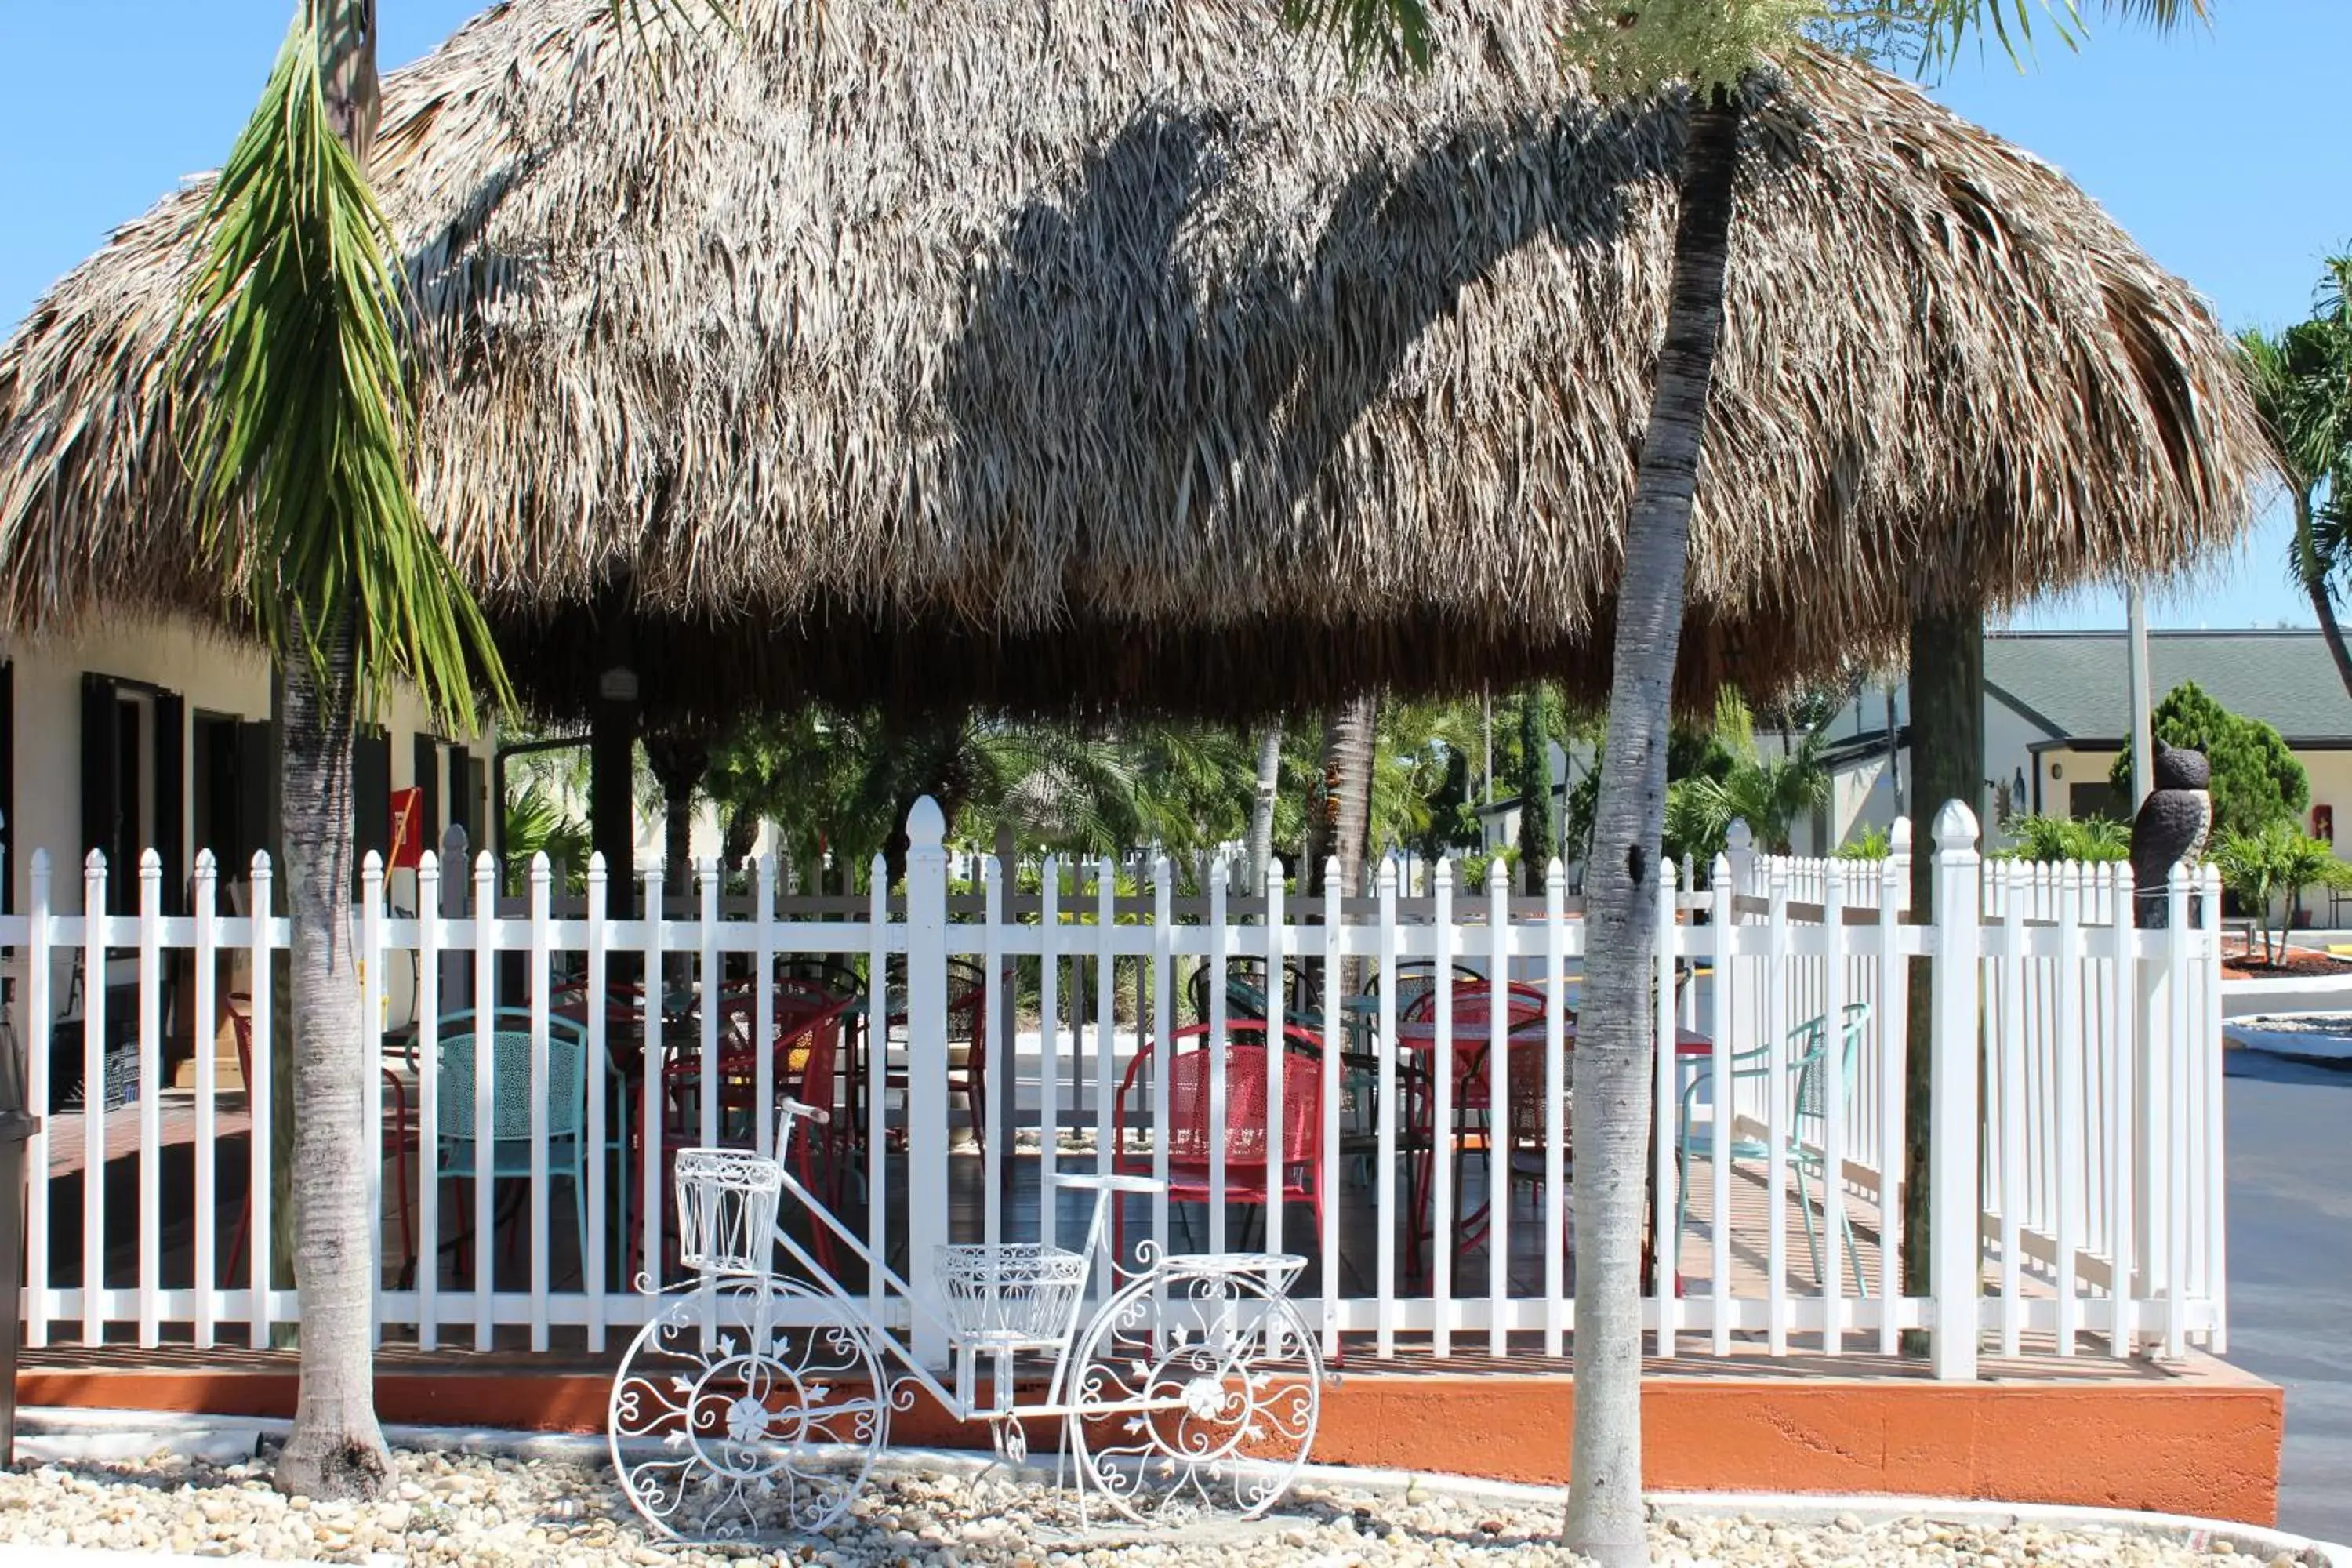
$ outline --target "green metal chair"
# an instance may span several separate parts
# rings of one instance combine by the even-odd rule
[[[1807,1178],[1830,1181],[1821,1147],[1829,1091],[1828,1019],[1824,1015],[1798,1025],[1788,1037],[1780,1069],[1788,1074],[1791,1114],[1781,1151],[1793,1172],[1815,1278],[1822,1277],[1822,1253]],[[1668,1261],[1678,1263],[1694,1161],[1704,1166],[1716,1157],[1716,1128],[1729,1125],[1736,1094],[1717,1095],[1712,1121],[1694,1124],[1693,1113],[1699,1089],[1712,1079],[1712,1064],[1696,1073],[1680,1096],[1677,1130],[1678,1199]],[[1868,1004],[1853,1003],[1843,1008],[1834,1091],[1845,1104],[1853,1094],[1863,1034],[1870,1014]],[[1730,1061],[1732,1083],[1769,1082],[1772,1070],[1769,1046],[1733,1054]],[[1731,1161],[1769,1159],[1771,1150],[1767,1134],[1733,1132],[1727,1151]],[[1863,1275],[1850,1215],[1841,1209],[1841,1228],[1858,1297],[1870,1295]]]
[[[475,1130],[476,1048],[486,1031],[490,1043],[491,1132],[486,1172],[494,1181],[529,1178],[532,1173],[530,1069],[531,1015],[528,1008],[498,1008],[485,1031],[470,1009],[446,1014],[436,1023],[438,1177],[445,1181],[472,1179],[484,1166]],[[550,1016],[546,1078],[546,1170],[550,1188],[558,1181],[569,1183],[574,1194],[580,1243],[584,1257],[588,1231],[586,1094],[587,1050],[584,1026],[560,1014]]]

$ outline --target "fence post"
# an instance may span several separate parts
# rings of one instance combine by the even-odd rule
[[[908,1066],[907,1146],[908,1158],[908,1275],[919,1283],[930,1276],[937,1247],[947,1241],[948,1190],[946,932],[947,873],[943,815],[935,801],[925,795],[914,805],[908,821],[908,845],[906,865],[908,953],[906,969]],[[914,1352],[928,1365],[944,1364],[946,1346],[941,1328],[926,1314],[917,1314],[914,1333]]]
[[[1729,826],[1727,832],[1724,855],[1729,865],[1733,889],[1736,896],[1753,894],[1757,889],[1757,858],[1752,830],[1744,819],[1735,819]]]
[[[1948,801],[1935,820],[1933,1005],[1931,1088],[1933,1100],[1930,1167],[1934,1375],[1941,1381],[1969,1381],[1977,1375],[1979,1336],[1979,864],[1977,819],[1963,804]]]

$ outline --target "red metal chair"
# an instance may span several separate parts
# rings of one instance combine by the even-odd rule
[[[782,981],[773,1005],[772,1091],[831,1110],[836,1107],[836,1066],[847,1015],[857,1000]],[[722,998],[715,1090],[721,1139],[745,1136],[774,1110],[759,1102],[755,996],[739,994]],[[698,1047],[688,1046],[662,1068],[666,1169],[678,1150],[701,1139],[702,1065]],[[790,1154],[804,1184],[838,1206],[851,1130],[837,1113],[824,1121],[802,1124]],[[830,1231],[819,1225],[814,1235],[818,1259],[828,1270],[835,1266]]]
[[[1322,1226],[1322,1042],[1308,1030],[1286,1026],[1282,1055],[1283,1099],[1279,1174],[1269,1182],[1267,1026],[1264,1020],[1233,1020],[1226,1025],[1223,1201],[1263,1207],[1269,1202],[1304,1203],[1312,1207],[1318,1237]],[[1193,1025],[1173,1032],[1167,1058],[1169,1125],[1158,1131],[1167,1147],[1169,1202],[1213,1202],[1211,1159],[1218,1131],[1210,1126],[1213,1046],[1206,1025]],[[1143,1111],[1153,1105],[1149,1073],[1158,1051],[1146,1043],[1125,1073],[1115,1108],[1113,1172],[1125,1174],[1157,1174],[1153,1154],[1126,1147],[1130,1100]],[[1124,1264],[1124,1205],[1114,1205],[1114,1258]],[[1188,1040],[1200,1042],[1192,1050],[1180,1048]]]
[[[985,969],[963,960],[949,960],[947,1016],[950,1059],[946,1084],[950,1094],[961,1094],[975,1142],[985,1151],[986,1028],[990,993]],[[896,1068],[886,1072],[885,1089],[903,1092],[908,1088],[908,1068]],[[893,1026],[905,1024],[903,1013],[891,1017]]]

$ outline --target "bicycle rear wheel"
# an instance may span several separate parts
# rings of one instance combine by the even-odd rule
[[[769,1544],[823,1531],[844,1515],[887,1438],[888,1394],[873,1334],[855,1309],[839,1295],[778,1279],[731,1278],[701,1281],[672,1295],[632,1341],[614,1381],[608,1413],[608,1445],[625,1495],[656,1532],[688,1543]]]

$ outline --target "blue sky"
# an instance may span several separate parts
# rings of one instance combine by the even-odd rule
[[[2022,74],[1999,56],[1965,61],[1936,90],[1958,110],[2065,169],[2157,258],[2210,299],[2227,326],[2275,326],[2306,312],[2321,258],[2352,239],[2352,162],[2340,155],[2340,111],[2313,63],[2352,58],[2352,6],[2340,0],[2217,0],[2214,27],[2161,40],[2126,28],[2104,28],[2077,53],[2044,37],[2037,59]],[[218,163],[250,110],[292,7],[289,0],[81,0],[63,5],[6,0],[0,15],[0,323],[15,323],[47,285],[184,175]],[[2152,600],[2158,626],[2308,625],[2309,608],[2284,581],[2284,524],[2275,507],[2233,560]],[[382,0],[385,60],[396,63],[423,53],[480,7],[474,0]],[[2112,595],[2036,608],[2021,625],[2119,626],[2122,611]]]

